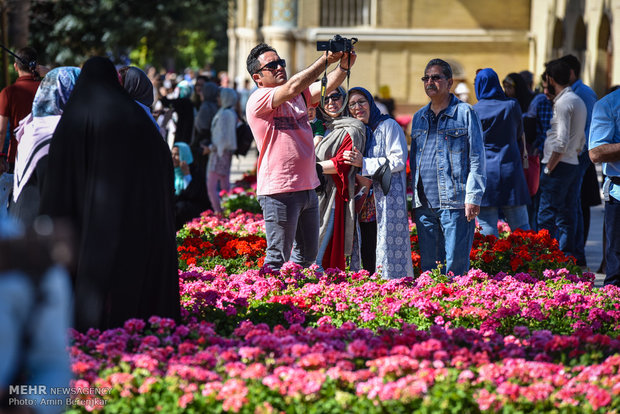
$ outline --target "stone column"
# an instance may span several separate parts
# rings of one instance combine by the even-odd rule
[[[234,35],[229,35],[229,50],[234,46],[230,40],[234,37],[235,59],[235,74],[236,78],[241,85],[246,78],[252,80],[246,69],[246,60],[248,55],[252,48],[256,46],[261,40],[259,37],[259,15],[262,11],[259,6],[259,0],[238,1],[240,10],[237,10],[237,18],[238,25],[234,30]]]
[[[297,24],[297,0],[272,0],[271,5],[271,24],[262,28],[265,41],[277,50],[280,57],[287,60],[289,71],[287,72],[291,75],[291,69],[296,67],[295,61],[296,57],[295,52],[295,41],[294,34]]]

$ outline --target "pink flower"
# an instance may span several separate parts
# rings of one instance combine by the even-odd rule
[[[193,393],[184,393],[179,399],[178,401],[178,405],[182,408],[186,408],[188,404],[189,404],[194,400],[194,396]]]
[[[485,389],[481,389],[475,396],[475,398],[481,411],[489,410],[497,407],[494,407],[497,399],[496,396]]]
[[[147,355],[142,354],[144,355],[139,355],[135,360],[135,366],[139,368],[144,368],[148,370],[152,373],[154,373],[157,369],[159,363],[160,362],[155,359]]]
[[[222,408],[227,411],[239,412],[243,406],[248,400],[246,397],[248,393],[248,389],[243,381],[238,379],[229,379],[223,386],[219,393],[217,399],[224,400]]]
[[[137,390],[141,394],[149,393],[151,385],[157,382],[159,378],[153,377],[147,377]]]
[[[587,400],[595,411],[610,404],[611,402],[611,397],[609,393],[605,390],[595,386],[592,386],[588,391],[586,395]]]
[[[129,333],[133,334],[134,333],[138,333],[142,331],[146,325],[144,321],[140,319],[130,319],[126,321],[124,325],[124,329]]]
[[[219,393],[222,387],[222,383],[218,381],[213,381],[215,382],[208,382],[203,385],[202,396],[207,396]]]
[[[327,315],[324,316],[318,319],[317,324],[319,326],[332,324],[332,320],[331,316]]]

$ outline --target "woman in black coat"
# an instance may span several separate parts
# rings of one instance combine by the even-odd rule
[[[48,170],[42,193],[40,213],[56,218],[66,218],[73,225],[77,238],[77,266],[73,273],[75,289],[75,327],[82,332],[92,327],[102,329],[122,326],[128,318],[148,319],[152,315],[180,319],[180,305],[174,220],[174,179],[170,151],[146,113],[123,88],[112,62],[107,58],[93,57],[85,63],[53,136],[49,151]]]

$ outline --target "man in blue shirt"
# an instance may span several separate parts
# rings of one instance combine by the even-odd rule
[[[541,78],[543,92],[535,96],[530,104],[528,111],[524,116],[524,126],[526,129],[526,138],[528,138],[528,127],[529,119],[533,119],[535,123],[535,137],[531,145],[531,153],[529,153],[530,168],[533,168],[534,162],[540,164],[540,157],[543,152],[547,133],[550,127],[550,122],[553,115],[553,100],[556,94],[552,94],[549,87],[544,74]],[[530,229],[538,231],[537,217],[540,199],[539,176],[535,182],[536,193],[532,196],[530,205],[528,205],[528,214],[530,222]],[[532,184],[528,180],[528,186]]]
[[[578,186],[578,191],[579,199],[577,205],[577,222],[574,254],[577,260],[577,264],[581,266],[586,266],[585,253],[585,249],[586,235],[584,231],[584,217],[582,207],[581,199],[583,180],[586,171],[591,164],[587,149],[590,126],[592,115],[592,110],[598,98],[595,92],[588,86],[584,84],[580,78],[581,65],[579,60],[573,55],[567,55],[560,58],[560,60],[566,63],[570,68],[570,85],[572,90],[584,101],[587,111],[585,130],[586,143],[582,152],[579,157]],[[587,214],[588,226],[589,229],[589,214]]]
[[[594,105],[589,140],[589,156],[594,163],[602,162],[603,173],[606,177],[603,189],[605,200],[605,229],[607,237],[606,242],[606,276],[604,281],[605,285],[611,284],[620,287],[620,90],[616,90],[604,97]]]
[[[412,121],[412,140],[410,156],[410,165],[413,176],[414,213],[419,241],[422,271],[432,270],[439,264],[445,264],[445,270],[456,275],[466,274],[469,268],[469,256],[473,241],[475,226],[475,218],[479,213],[486,182],[486,171],[481,122],[471,105],[461,102],[450,91],[453,83],[451,66],[441,59],[433,59],[427,65],[422,80],[426,93],[432,101],[415,114]]]

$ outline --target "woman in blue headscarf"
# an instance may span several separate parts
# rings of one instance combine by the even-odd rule
[[[32,112],[21,121],[16,134],[16,138],[19,144],[19,151],[16,157],[14,176],[13,195],[9,208],[9,213],[20,220],[26,225],[32,224],[38,213],[41,187],[47,166],[47,157],[52,136],[79,75],[81,70],[76,67],[59,67],[48,72],[41,82],[33,100]]]
[[[175,213],[176,217],[175,221],[177,230],[181,228],[185,223],[198,216],[210,206],[207,199],[206,185],[204,179],[204,174],[194,162],[190,146],[183,142],[176,142],[171,150],[175,176]]]
[[[357,166],[362,168],[361,175],[372,176],[388,161],[391,172],[391,182],[388,193],[384,193],[381,182],[373,182],[374,198],[370,196],[360,216],[360,225],[362,238],[361,253],[364,268],[368,270],[367,264],[373,260],[373,254],[376,254],[375,271],[380,272],[383,278],[413,277],[413,270],[406,197],[406,165],[408,152],[406,139],[403,130],[395,120],[386,115],[382,115],[371,94],[362,87],[350,88],[348,107],[350,114],[365,124],[367,129],[363,160],[358,162],[358,151],[355,150],[344,154]],[[376,237],[373,233],[372,205],[373,198],[376,215]],[[367,248],[376,242],[376,249]]]
[[[481,210],[478,217],[479,224],[482,228],[481,232],[486,235],[491,234],[498,236],[497,224],[499,217],[500,208],[512,231],[518,228],[525,230],[530,230],[526,205],[529,201],[529,194],[523,170],[522,161],[518,145],[522,142],[523,128],[521,110],[517,101],[506,96],[500,85],[499,78],[493,69],[487,68],[478,72],[475,81],[475,89],[478,102],[474,107],[480,119],[483,129],[485,151],[487,183],[481,204]]]

